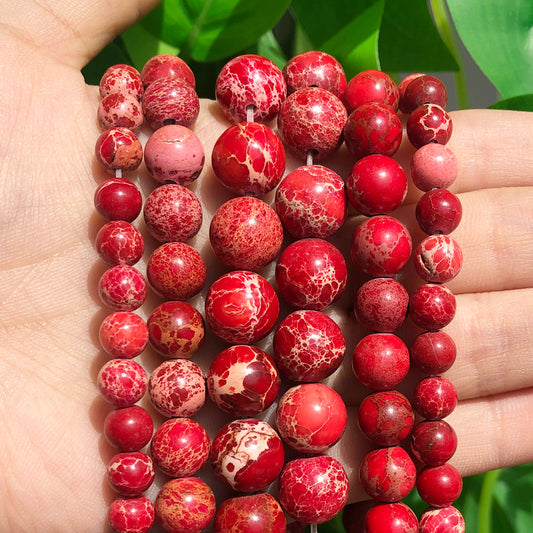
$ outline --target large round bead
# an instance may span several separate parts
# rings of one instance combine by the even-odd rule
[[[112,501],[109,507],[108,514],[109,523],[116,533],[148,533],[153,524],[155,516],[154,508],[152,503],[147,497],[141,496],[134,498],[119,498]]]
[[[419,533],[418,520],[413,510],[400,501],[395,503],[386,503],[374,506],[366,513],[364,528],[364,533]]]
[[[184,60],[173,54],[159,54],[150,58],[143,67],[140,74],[142,81],[145,87],[149,86],[151,83],[160,78],[175,77],[182,80],[193,88],[195,87],[195,80],[194,73]]]
[[[350,112],[364,104],[373,103],[378,103],[385,104],[397,111],[399,100],[399,90],[396,84],[388,74],[378,70],[369,69],[360,72],[350,79],[347,85],[344,97],[345,104]]]

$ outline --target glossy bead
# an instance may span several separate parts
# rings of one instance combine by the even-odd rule
[[[165,299],[170,300],[187,300],[197,294],[204,286],[206,275],[206,266],[199,252],[187,244],[178,242],[164,243],[152,253],[147,266],[147,277],[150,284],[155,291]]]
[[[405,450],[397,445],[370,451],[364,458],[360,467],[360,478],[363,488],[371,497],[383,502],[396,502],[404,498],[414,488],[416,479],[416,468],[413,462]]]
[[[333,388],[321,383],[307,383],[292,387],[285,392],[279,401],[276,414],[276,425],[281,437],[291,448],[302,453],[323,453],[337,442],[344,432],[347,421],[347,413],[345,404],[340,395]]]
[[[153,433],[153,422],[149,413],[143,408],[137,405],[114,410],[109,412],[104,421],[104,435],[109,443],[121,451],[138,451],[149,443]]]
[[[153,461],[162,472],[171,477],[186,477],[194,475],[207,461],[209,457],[210,441],[207,432],[198,422],[188,418],[173,418],[162,423],[156,431],[151,442],[150,451]]]
[[[463,259],[463,253],[458,243],[453,239],[446,235],[438,235],[429,235],[419,243],[413,255],[415,269],[420,277],[425,281],[429,283],[445,283],[456,277],[462,267]]]
[[[279,300],[271,284],[264,278],[258,274],[248,271],[236,270],[223,275],[211,285],[206,297],[205,306],[205,316],[208,323],[215,334],[227,342],[234,344],[252,344],[267,335],[273,328],[277,320],[279,312]]]
[[[115,220],[107,223],[101,228],[97,234],[95,241],[95,246],[97,251],[100,256],[107,264],[112,265],[123,264],[131,266],[138,262],[142,256],[144,249],[144,241],[142,236],[138,229],[128,222],[120,220]]]
[[[110,525],[116,533],[148,533],[153,524],[155,516],[154,508],[152,502],[147,498],[141,495],[141,497],[121,499],[116,499],[111,502],[108,512],[108,520]]]
[[[422,104],[436,104],[445,109],[447,101],[447,92],[443,83],[438,79],[429,75],[422,75],[416,77],[406,86],[401,103],[401,108],[402,112],[409,114]]]
[[[350,79],[347,85],[344,96],[344,100],[349,112],[351,112],[362,105],[369,103],[380,103],[388,105],[396,111],[398,109],[399,97],[399,90],[396,84],[390,76],[383,72],[378,70],[365,70],[360,72]]]
[[[426,75],[423,73],[411,73],[403,78],[398,85],[399,92],[400,96],[399,110],[401,111],[402,107],[402,100],[404,97],[406,88],[411,82],[412,81],[418,77],[421,76]]]
[[[442,144],[434,143],[430,143],[422,146],[415,151],[411,160],[411,177],[416,187],[423,191],[429,191],[435,188],[444,189],[450,187],[457,177],[458,167],[457,161],[455,156],[451,150]]]
[[[114,127],[104,131],[98,138],[95,145],[95,153],[96,159],[103,169],[109,172],[113,172],[118,169],[125,171],[135,170],[141,163],[143,156],[143,151],[141,143],[135,134],[127,128],[121,127]]]
[[[375,153],[391,156],[397,151],[402,139],[402,124],[393,108],[387,105],[378,103],[368,103],[357,108],[349,115],[344,128],[344,138],[347,149],[356,160],[368,155]]]
[[[305,160],[310,150],[313,155],[313,161],[317,162],[324,159],[335,152],[341,146],[343,130],[347,117],[346,110],[340,99],[327,90],[316,87],[308,87],[297,91],[288,96],[282,104],[278,118],[278,125],[279,133],[283,140],[296,154],[300,158]]]
[[[465,533],[465,521],[459,510],[451,506],[436,508],[428,507],[422,514],[420,520],[420,528],[419,533]]]
[[[107,69],[101,79],[99,85],[99,93],[101,98],[105,98],[108,94],[119,93],[129,94],[133,96],[140,102],[143,92],[143,87],[140,74],[134,67],[124,64],[116,64]]]
[[[407,121],[406,128],[408,137],[412,145],[417,148],[430,143],[437,143],[445,145],[449,140],[451,136],[453,127],[451,119],[447,112],[440,106],[433,104],[423,104],[414,110],[410,115]]]
[[[436,420],[444,418],[453,412],[457,405],[458,399],[457,392],[452,382],[445,378],[437,376],[438,377],[429,377],[420,381],[415,389],[413,397],[413,406],[420,415],[429,420]]]
[[[375,444],[379,446],[392,446],[397,445],[409,435],[414,425],[414,413],[409,401],[404,395],[394,389],[390,391],[381,391],[373,393],[364,398],[358,409],[358,421],[361,431]]]
[[[253,122],[267,123],[275,118],[286,95],[286,84],[282,72],[273,62],[266,58],[252,54],[237,56],[224,65],[217,79],[215,91],[216,99],[224,114],[230,122],[237,123],[247,120],[247,106],[253,106]]]
[[[233,489],[242,492],[254,492],[264,489],[277,478],[283,466],[284,460],[284,451],[281,439],[271,426],[265,422],[254,418],[247,418],[233,421],[225,425],[213,439],[210,458],[216,475]]]
[[[283,241],[283,229],[282,224],[275,210],[262,200],[249,196],[244,196],[230,199],[218,208],[211,221],[209,232],[210,244],[216,256],[226,265],[234,269],[259,271],[273,261],[280,252]]]
[[[455,361],[457,352],[455,343],[451,337],[446,333],[442,331],[434,331],[420,334],[415,340],[410,350],[412,364],[426,374],[435,375],[442,373],[449,369]]]
[[[207,377],[207,388],[212,401],[222,409],[236,417],[251,417],[255,416],[270,406],[276,398],[280,387],[280,377],[274,362],[268,353],[258,347],[246,345],[235,345],[225,349],[216,356],[212,362]]]
[[[434,189],[425,193],[420,199],[417,204],[415,213],[418,223],[422,230],[428,234],[448,234],[455,230],[461,221],[462,215],[462,206],[458,197],[452,193],[445,189]]]
[[[283,298],[291,305],[302,309],[323,310],[339,298],[345,289],[347,281],[347,268],[343,255],[335,246],[323,239],[308,238],[296,241],[287,246],[278,259],[275,275],[278,289]]]
[[[143,121],[143,115],[141,105],[135,96],[123,93],[113,93],[102,98],[98,107],[97,116],[100,127],[103,130],[114,127],[124,127],[136,132],[141,128]]]
[[[171,359],[160,364],[152,373],[149,380],[149,393],[151,402],[158,412],[167,417],[189,417],[196,413],[203,405],[205,400],[205,377],[199,366],[189,360],[183,359]]]
[[[126,407],[131,406],[141,399],[147,390],[148,378],[146,373],[142,366],[135,361],[127,359],[112,359],[102,366],[97,376],[97,386],[102,396],[116,407]]]
[[[145,87],[149,86],[155,80],[168,77],[177,77],[195,89],[195,78],[193,73],[189,66],[180,58],[172,54],[160,54],[152,57],[146,62],[141,71],[140,76]]]
[[[281,505],[290,516],[296,520],[309,524],[319,524],[329,521],[341,511],[347,501],[348,493],[348,478],[343,467],[335,458],[325,455],[321,455],[313,457],[296,459],[286,463],[279,480],[279,497]]]
[[[147,229],[154,238],[161,242],[184,242],[195,236],[200,229],[203,218],[201,203],[195,194],[184,186],[176,184],[164,184],[152,191],[146,199],[143,213]]]
[[[314,382],[321,381],[333,373],[341,364],[345,355],[346,343],[342,331],[335,321],[325,314],[314,310],[297,310],[286,316],[277,327],[273,340],[274,358],[280,370],[291,380],[301,382]]]
[[[137,186],[128,180],[123,178],[110,178],[99,185],[95,192],[94,201],[95,207],[99,214],[107,220],[123,220],[131,223],[139,214],[142,208],[142,196]]]
[[[118,311],[107,316],[102,322],[99,329],[99,338],[102,348],[110,355],[114,358],[122,358],[131,359],[142,353],[146,346],[148,341],[148,329],[145,320],[135,313]]]
[[[404,342],[398,336],[388,333],[375,333],[363,337],[355,347],[352,359],[352,368],[358,380],[367,387],[376,390],[389,390],[394,388],[407,376],[409,369],[409,352]]]
[[[417,477],[416,486],[421,498],[427,503],[434,507],[445,507],[449,506],[460,496],[463,484],[461,476],[457,469],[450,464],[447,463],[439,466],[428,466],[421,470]]]
[[[110,268],[104,272],[99,281],[98,289],[101,300],[103,304],[112,309],[120,311],[133,311],[141,306],[145,301],[147,294],[147,285],[143,275],[133,267],[126,265],[117,265]]]
[[[225,186],[236,194],[257,196],[269,192],[277,186],[283,175],[285,168],[285,150],[282,143],[272,129],[258,122],[241,122],[226,129],[218,139],[213,147],[212,156],[212,165],[214,173]]]
[[[392,278],[372,278],[366,282],[358,289],[354,303],[354,311],[356,319],[366,328],[378,332],[391,333],[401,326],[406,317],[409,300],[409,296],[406,290],[401,283]]]
[[[457,446],[457,436],[454,430],[448,423],[443,420],[430,421],[426,420],[418,423],[414,428],[411,438],[411,450],[417,459],[429,466],[438,466],[447,462],[455,453]]]
[[[366,515],[364,529],[365,533],[419,533],[418,520],[413,510],[403,503],[398,502],[396,503],[381,504],[372,507]]]
[[[199,533],[205,529],[212,520],[215,513],[215,498],[213,492],[205,482],[198,478],[192,477],[172,479],[164,484],[155,501],[155,509],[156,517],[165,530],[172,533]]]
[[[122,496],[133,497],[140,496],[144,491],[148,489],[154,480],[155,474],[152,460],[145,453],[138,452],[122,452],[117,454],[112,457],[108,464],[107,471],[107,478],[112,488]]]
[[[409,311],[412,321],[418,326],[427,330],[437,330],[443,328],[453,320],[456,310],[456,300],[454,295],[446,286],[438,284],[425,284],[416,289],[410,298]]]
[[[407,193],[407,179],[403,169],[393,158],[380,154],[372,154],[364,157],[355,163],[350,174],[347,179],[346,184],[347,196],[353,207],[360,213],[368,216],[391,213],[401,205]]]
[[[412,240],[408,230],[399,220],[387,215],[380,215],[365,220],[354,232],[351,247],[351,255],[357,267],[368,275],[376,277],[380,276],[391,277],[398,273],[406,264],[411,254],[412,246]]]
[[[289,173],[280,183],[276,190],[275,207],[285,229],[295,238],[313,237],[326,239],[338,231],[343,224],[346,216],[346,199],[344,182],[340,176],[331,170],[321,165],[306,165],[298,168]]]

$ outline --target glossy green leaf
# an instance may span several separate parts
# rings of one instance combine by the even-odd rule
[[[501,100],[490,106],[490,108],[495,109],[502,109],[524,111],[533,111],[533,94],[527,94],[503,100]]]
[[[282,70],[287,62],[287,58],[272,31],[268,31],[258,40],[257,47],[257,53],[262,56],[267,57],[271,60]]]

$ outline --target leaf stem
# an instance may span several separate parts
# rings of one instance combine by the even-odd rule
[[[500,474],[501,470],[494,470],[486,473],[484,477],[481,489],[478,516],[478,533],[491,533],[491,525],[492,507],[494,486]]]

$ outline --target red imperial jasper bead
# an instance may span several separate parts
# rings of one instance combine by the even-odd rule
[[[97,116],[99,124],[102,130],[114,127],[124,127],[136,132],[141,128],[143,121],[143,116],[142,107],[138,100],[135,96],[125,93],[113,93],[104,97],[100,102],[98,109]]]
[[[443,420],[427,421],[427,420],[418,423],[414,428],[411,438],[411,450],[417,459],[429,466],[438,466],[447,462],[455,453],[457,446],[457,435],[451,426]]]
[[[458,169],[458,164],[455,156],[451,150],[442,144],[434,143],[430,143],[418,148],[413,155],[411,162],[411,176],[416,187],[425,192],[430,191],[435,188],[444,189],[448,188],[456,180]]]
[[[426,74],[422,73],[411,73],[402,79],[398,86],[400,98],[399,106],[400,112],[402,108],[402,101],[404,97],[407,86],[415,79]]]
[[[215,254],[224,264],[236,269],[258,271],[273,261],[280,251],[283,243],[283,229],[282,224],[275,210],[262,200],[248,196],[231,199],[219,207],[212,218],[209,231],[210,243]]]
[[[445,327],[453,320],[456,310],[456,300],[454,295],[446,286],[438,284],[425,284],[416,289],[410,298],[409,311],[412,321],[418,326],[427,330],[438,330]]]
[[[460,474],[455,467],[447,463],[439,466],[428,466],[421,470],[417,477],[416,486],[421,498],[427,503],[434,507],[446,507],[451,505],[461,494],[463,482]]]
[[[416,338],[410,350],[412,364],[426,374],[435,375],[442,373],[449,369],[453,364],[456,358],[456,346],[452,338],[446,333],[442,331],[436,331],[432,332],[427,332],[423,333]]]
[[[126,265],[116,265],[104,272],[99,281],[98,289],[101,300],[106,306],[119,311],[133,311],[141,306],[145,301],[147,294],[147,285],[143,275],[133,267]]]
[[[413,256],[414,260],[415,268],[419,276],[426,282],[445,283],[456,277],[462,267],[463,259],[463,253],[458,243],[453,239],[446,235],[431,235],[422,240],[416,248]]]
[[[344,96],[344,100],[349,112],[351,112],[362,105],[369,103],[380,103],[388,105],[396,111],[399,103],[399,90],[396,84],[388,74],[378,70],[366,70],[359,73],[349,80]]]
[[[462,206],[458,197],[452,193],[445,189],[432,189],[424,194],[417,203],[415,214],[420,227],[425,232],[429,234],[448,234],[455,230],[461,221],[462,215]]]
[[[187,64],[180,58],[171,54],[160,54],[150,58],[145,64],[141,71],[140,75],[145,88],[156,80],[161,78],[174,77],[178,78],[195,89],[195,78],[193,72]]]
[[[105,98],[108,94],[117,93],[129,94],[133,96],[139,101],[141,101],[143,92],[143,87],[140,74],[134,67],[124,64],[118,64],[108,68],[100,80],[99,89],[100,98]]]
[[[284,460],[284,451],[281,439],[271,426],[265,422],[254,418],[247,418],[233,421],[225,425],[216,436],[212,443],[210,458],[217,476],[236,491],[245,492],[254,492],[264,489],[277,478],[283,466]]]
[[[95,207],[99,214],[107,220],[121,220],[131,222],[138,216],[142,208],[142,196],[136,185],[124,178],[110,178],[99,185],[95,192],[94,201]]]
[[[152,502],[147,498],[143,496],[135,498],[116,499],[109,505],[108,518],[109,523],[115,532],[120,533],[147,533],[153,525],[155,514],[154,508]]]
[[[340,297],[346,286],[347,280],[347,267],[343,256],[337,248],[326,240],[309,238],[296,241],[285,248],[278,260],[275,276],[279,292],[289,304],[302,309],[323,310]]]
[[[413,406],[420,415],[429,420],[436,420],[444,418],[453,412],[457,405],[458,399],[457,392],[452,382],[445,378],[436,376],[438,377],[428,377],[419,382],[415,390],[413,397]]]
[[[435,508],[429,507],[422,513],[420,521],[420,528],[419,533],[465,533],[465,522],[460,512],[455,507],[447,506],[448,507]]]
[[[108,481],[112,488],[122,496],[131,497],[139,496],[150,487],[154,479],[155,475],[153,464],[149,456],[141,452],[121,452],[112,457],[108,464],[107,473]]]
[[[366,513],[364,528],[365,533],[419,533],[419,526],[417,518],[413,510],[403,503],[399,502],[397,503],[381,504],[373,507]]]
[[[212,401],[222,409],[236,417],[251,417],[255,416],[270,406],[276,398],[280,388],[280,377],[274,362],[268,353],[255,346],[243,345],[235,345],[225,349],[217,355],[211,364],[207,378],[207,388]]]
[[[149,443],[153,433],[153,422],[151,416],[146,410],[139,406],[134,405],[129,407],[111,411],[106,417],[104,423],[104,434],[109,443],[117,448],[121,451],[138,451]]]
[[[127,407],[133,405],[143,397],[146,391],[148,383],[148,377],[143,367],[133,360],[125,359],[112,359],[103,365],[100,370],[97,377],[97,386],[103,397],[117,407]]]
[[[269,192],[277,186],[283,175],[286,161],[284,146],[272,129],[258,122],[241,122],[225,130],[215,143],[212,153],[212,166],[215,174],[225,186],[235,193],[241,195],[252,195],[257,196]]]
[[[145,321],[137,314],[130,312],[116,312],[107,316],[100,325],[99,332],[99,339],[103,349],[114,358],[122,358],[131,359],[142,353],[146,346],[148,341],[148,328]]]
[[[143,156],[143,151],[141,143],[135,134],[127,128],[121,127],[115,127],[105,130],[98,138],[95,145],[95,155],[98,162],[107,172],[113,172],[119,169],[125,171],[135,170],[141,163]]]
[[[447,92],[443,83],[438,79],[429,75],[416,76],[406,87],[401,102],[401,111],[408,114],[412,112],[421,105],[426,104],[436,104],[445,109],[447,101]]]
[[[215,89],[216,99],[223,112],[230,122],[237,123],[247,120],[247,106],[253,106],[253,121],[264,123],[270,122],[278,113],[282,103],[286,96],[286,84],[281,70],[270,60],[254,54],[237,56],[224,65],[218,76]]]
[[[412,145],[417,148],[430,143],[446,144],[449,140],[451,136],[453,127],[451,119],[447,112],[440,106],[433,104],[423,104],[413,111],[407,120],[406,129],[408,137]]]
[[[296,520],[309,524],[319,524],[330,520],[342,510],[347,500],[348,494],[348,478],[343,467],[335,458],[325,455],[321,455],[313,457],[296,459],[286,463],[279,480],[279,497],[281,505],[290,516]]]
[[[97,234],[95,241],[95,246],[101,258],[110,265],[125,264],[131,266],[138,262],[142,256],[144,249],[144,241],[140,232],[132,225],[128,222],[119,220],[115,220],[107,223],[101,228]]]

